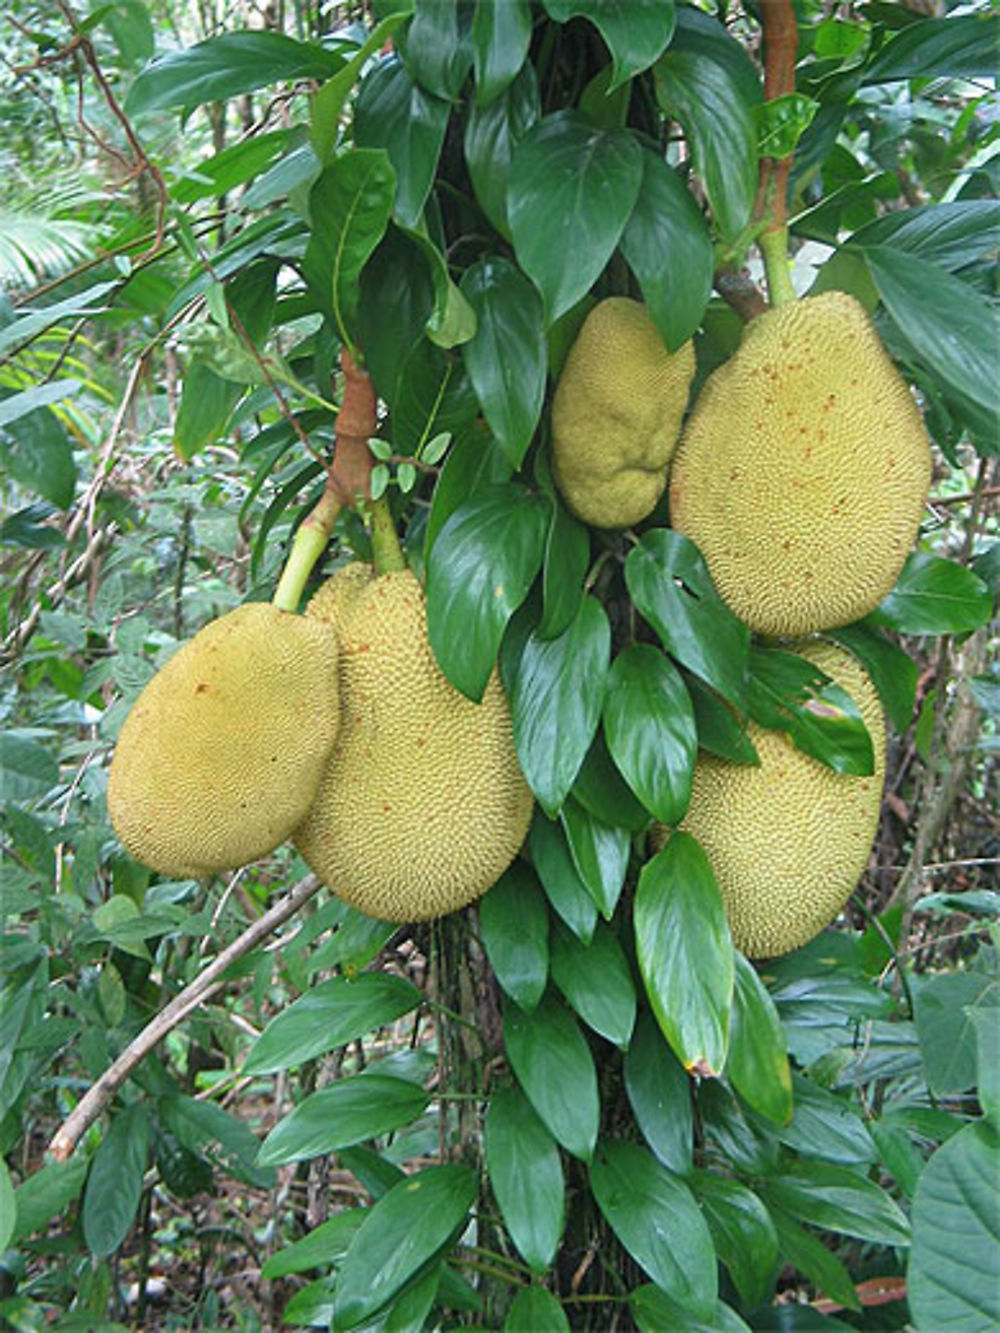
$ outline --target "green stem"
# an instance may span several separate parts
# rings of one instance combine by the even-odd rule
[[[372,530],[372,542],[374,566],[377,575],[382,575],[407,569],[406,562],[390,511],[387,496],[384,494],[371,504]]]
[[[791,278],[788,255],[788,230],[785,225],[764,230],[757,239],[764,263],[771,307],[778,307],[795,301],[797,297]]]
[[[296,613],[306,583],[313,569],[325,550],[341,508],[341,503],[334,490],[328,485],[316,506],[296,531],[290,552],[271,602],[280,610]]]

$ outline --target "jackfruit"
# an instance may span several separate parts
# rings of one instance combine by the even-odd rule
[[[569,353],[554,396],[552,412],[552,464],[554,480],[569,508],[583,521],[600,528],[624,528],[640,521],[652,511],[665,490],[669,460],[676,444],[695,368],[694,348],[689,340],[674,354],[669,353],[644,305],[628,298],[612,297],[599,302],[587,317]]]
[[[221,616],[183,644],[147,684],[125,719],[112,759],[107,794],[110,819],[121,841],[135,859],[162,873],[177,877],[197,877],[240,866],[265,855],[288,837],[309,809],[339,726],[338,655],[336,636],[323,624],[263,603],[250,603]]]
[[[443,676],[428,645],[424,593],[411,570],[376,575],[368,565],[352,564],[336,572],[314,595],[305,613],[335,627],[341,650],[342,725],[311,810],[292,838],[305,860],[334,893],[370,916],[405,923],[443,915],[467,904],[491,886],[516,855],[529,825],[533,798],[517,763],[508,705],[495,672],[479,705],[462,696]]]
[[[893,586],[915,538],[930,486],[931,458],[927,435],[910,391],[883,348],[863,307],[849,295],[833,291],[767,311],[748,325],[736,354],[707,379],[683,432],[670,472],[671,525],[698,544],[719,594],[749,627],[766,636],[805,635],[851,622],[870,612]]]
[[[876,690],[861,664],[841,646],[825,641],[814,641],[790,647],[829,676],[855,699],[872,739],[876,771],[869,777],[839,774],[794,747],[785,733],[748,723],[748,735],[759,755],[760,767],[738,764],[701,751],[696,762],[690,805],[680,827],[697,838],[713,866],[736,947],[750,958],[773,957],[790,951],[809,941],[839,914],[864,871],[878,822],[885,767],[885,726]],[[661,848],[670,833],[661,826],[653,826],[653,847]]]

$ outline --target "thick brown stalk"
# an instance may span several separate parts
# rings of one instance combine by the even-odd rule
[[[758,242],[764,259],[771,305],[780,305],[796,299],[787,266],[787,204],[788,186],[793,154],[780,159],[762,157],[755,215],[765,224]],[[795,92],[795,62],[797,46],[797,28],[792,0],[761,0],[760,8],[764,51],[764,96],[766,102]]]

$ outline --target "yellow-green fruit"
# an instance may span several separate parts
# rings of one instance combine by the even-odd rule
[[[239,866],[265,855],[289,836],[309,809],[339,726],[338,655],[336,636],[326,625],[263,603],[250,603],[221,616],[181,646],[143,690],[125,720],[116,745],[109,776],[108,807],[114,829],[132,857],[160,872],[176,877],[196,877]]]
[[[883,348],[863,307],[847,294],[832,291],[768,311],[748,325],[737,353],[707,379],[686,425],[672,466],[669,498],[672,525],[699,545],[719,594],[751,629],[768,636],[804,635],[851,622],[871,611],[894,584],[916,536],[931,480],[931,456],[926,432],[909,390]]]
[[[790,646],[832,678],[856,700],[869,731],[875,755],[875,773],[869,777],[841,775],[795,748],[785,733],[749,723],[748,734],[760,757],[760,767],[737,764],[701,751],[696,764],[691,803],[680,827],[698,838],[712,865],[720,888],[735,945],[750,958],[772,957],[793,950],[810,940],[839,914],[864,871],[878,823],[885,764],[885,726],[873,682],[855,658],[837,645],[822,640]],[[652,842],[659,849],[669,832],[656,825]]]
[[[644,305],[628,298],[612,297],[599,302],[587,317],[569,353],[555,393],[552,412],[552,463],[554,479],[569,508],[586,523],[602,528],[624,528],[642,520],[652,511],[665,489],[668,464],[676,444],[695,368],[694,348],[689,340],[673,355],[667,350]]]
[[[368,915],[399,922],[429,919],[460,908],[490,887],[517,854],[530,820],[533,799],[517,763],[508,705],[495,672],[479,705],[462,696],[443,676],[428,645],[424,593],[410,570],[376,576],[370,567],[354,563],[335,573],[312,598],[306,613],[335,626],[341,649],[342,725],[310,813],[293,838],[311,869],[339,896]]]

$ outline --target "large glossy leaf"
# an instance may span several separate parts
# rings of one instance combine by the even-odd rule
[[[947,972],[933,977],[923,977],[916,993],[916,1021],[928,1086],[935,1096],[967,1092],[976,1083],[978,1046],[973,1016],[978,1010],[997,1009],[1000,1002],[995,976],[986,971],[968,969]]]
[[[592,938],[598,914],[594,900],[578,872],[561,826],[558,822],[551,820],[536,806],[529,837],[529,846],[536,871],[551,905],[558,915],[582,942],[587,943]]]
[[[43,1230],[51,1220],[66,1209],[83,1188],[90,1164],[83,1152],[78,1152],[67,1162],[51,1162],[25,1178],[15,1191],[16,1219],[12,1240],[15,1244],[19,1241]]]
[[[456,2],[442,3],[438,0],[414,0],[414,17],[397,42],[407,68],[415,82],[438,98],[455,101],[472,66],[471,23],[471,5]]]
[[[473,430],[479,411],[479,405],[461,360],[451,356],[426,338],[419,338],[403,362],[396,382],[391,426],[393,443],[397,453],[416,454],[430,441],[442,433],[461,436]],[[454,336],[456,325],[448,336]]]
[[[257,135],[232,145],[186,171],[171,188],[171,195],[178,203],[189,203],[204,198],[222,195],[267,170],[288,147],[291,136],[287,129]]]
[[[791,1216],[772,1202],[768,1208],[777,1232],[782,1260],[794,1267],[813,1284],[818,1292],[852,1310],[860,1310],[860,1302],[850,1274],[841,1259],[823,1244],[818,1237],[802,1228]]]
[[[280,1165],[307,1159],[373,1139],[412,1122],[424,1112],[430,1095],[413,1082],[373,1072],[338,1080],[307,1097],[276,1125],[261,1146],[258,1159],[263,1165]]]
[[[558,925],[553,935],[551,949],[551,968],[553,981],[574,1010],[595,1032],[623,1049],[628,1047],[635,1020],[636,996],[630,968],[615,931],[602,921],[589,944],[583,944],[568,930]]]
[[[300,42],[275,31],[245,31],[224,34],[162,56],[146,67],[130,86],[124,107],[130,116],[171,107],[191,107],[213,101],[222,101],[284,80],[297,79],[325,79],[336,73],[345,62],[343,53],[314,43]]]
[[[722,24],[689,6],[680,8],[674,41],[655,67],[657,97],[664,110],[681,123],[691,143],[696,167],[704,181],[717,228],[724,241],[733,241],[749,220],[757,184],[757,136],[754,112],[762,97],[757,74],[742,46],[729,35]]]
[[[373,1205],[350,1245],[338,1275],[334,1305],[334,1328],[347,1330],[356,1327],[384,1307],[416,1273],[446,1246],[461,1224],[476,1197],[477,1177],[466,1165],[450,1164],[427,1168],[397,1183]]]
[[[509,1235],[525,1262],[538,1272],[544,1272],[552,1262],[562,1234],[565,1218],[565,1191],[562,1168],[556,1143],[520,1090],[514,1086],[496,1090],[491,1097],[484,1124],[484,1147],[489,1178]]]
[[[435,295],[434,304],[426,326],[426,334],[431,343],[440,348],[448,349],[467,343],[476,333],[476,315],[457,285],[452,281],[445,256],[428,234],[426,226],[422,224],[406,230],[406,234],[419,246],[430,271]]]
[[[875,768],[873,744],[857,704],[847,693],[814,665],[796,654],[776,649],[754,649],[750,653],[750,673],[749,706],[752,717],[762,726],[784,730],[797,748],[841,774],[871,775]]]
[[[733,1086],[753,1109],[777,1125],[786,1124],[791,1119],[793,1107],[791,1075],[784,1032],[779,1015],[769,993],[751,963],[738,952],[735,956],[735,980],[729,1050],[726,1068]]]
[[[17,1220],[17,1203],[14,1188],[6,1162],[0,1158],[0,1253],[5,1252],[16,1228]]]
[[[625,1059],[624,1073],[626,1090],[637,1122],[649,1146],[660,1161],[677,1174],[685,1175],[691,1170],[693,1145],[693,1117],[690,1080],[665,1039],[650,1011],[643,1011],[638,1017]]]
[[[142,1103],[134,1103],[112,1118],[92,1162],[83,1201],[82,1220],[85,1241],[92,1255],[102,1259],[117,1250],[124,1240],[135,1218],[141,1197],[151,1135],[151,1126],[147,1107]]]
[[[509,87],[524,65],[531,39],[532,19],[530,0],[477,0],[472,26],[473,67],[475,76],[477,105],[483,107],[492,102]]]
[[[476,336],[462,346],[464,361],[485,416],[514,468],[519,467],[537,425],[544,396],[546,372],[546,353],[541,302],[535,289],[515,266],[503,258],[485,258],[466,271],[460,288],[477,315]]]
[[[590,1050],[573,1016],[562,1004],[549,994],[530,1016],[515,1006],[509,1006],[504,1015],[504,1041],[509,1060],[521,1086],[542,1122],[557,1141],[574,1156],[589,1161],[596,1143],[599,1119],[599,1104],[596,1071]]]
[[[362,272],[360,281],[361,295],[358,317],[366,364],[379,394],[394,414],[402,373],[432,314],[436,296],[433,278],[424,253],[412,235],[395,226],[391,226]]]
[[[362,44],[338,72],[324,83],[310,101],[310,138],[317,159],[325,165],[335,151],[341,132],[341,122],[344,105],[350,92],[369,59],[383,48],[389,38],[412,10],[412,0],[398,0],[393,12],[376,24]]]
[[[906,27],[889,40],[863,75],[863,83],[868,84],[904,79],[933,77],[970,78],[995,75],[997,46],[1000,41],[1000,19],[997,15],[970,14],[953,18],[929,19]]]
[[[906,1275],[911,1314],[920,1333],[985,1333],[1000,1326],[1000,1292],[995,1277],[1000,1268],[1000,1196],[995,1185],[1000,1176],[1000,1140],[991,1125],[984,1122],[968,1125],[939,1149],[930,1160],[918,1184],[913,1207],[913,1242]]]
[[[625,566],[626,582],[636,607],[649,622],[670,654],[734,705],[741,714],[746,708],[749,632],[717,595],[705,564],[694,543],[672,530],[654,529],[645,533],[628,555]]]
[[[692,1333],[751,1333],[750,1327],[730,1306],[718,1301],[708,1318],[703,1319],[686,1310],[654,1284],[645,1284],[629,1292],[629,1307],[640,1333]]]
[[[905,733],[911,720],[916,693],[918,674],[917,664],[899,645],[870,628],[860,625],[854,625],[830,631],[830,636],[849,650],[857,657],[873,681],[882,704],[896,730]]]
[[[706,222],[689,190],[675,171],[660,157],[648,150],[643,151],[643,177],[636,202],[621,239],[621,249],[640,286],[647,309],[669,350],[676,351],[696,332],[704,314],[712,287],[713,261],[711,241]]]
[[[777,1267],[779,1252],[777,1232],[765,1206],[750,1189],[736,1181],[698,1168],[687,1176],[687,1181],[703,1211],[720,1259],[729,1271],[743,1304],[749,1308],[756,1306],[766,1297]]]
[[[694,675],[686,673],[685,680],[694,710],[699,748],[738,763],[759,764],[759,757],[746,732],[746,722],[742,723],[730,705]]]
[[[674,0],[543,0],[544,6],[551,18],[563,24],[574,17],[587,18],[598,28],[612,56],[613,73],[608,92],[613,90],[653,64],[668,45],[673,34],[676,20]]]
[[[846,1167],[816,1160],[802,1160],[782,1165],[780,1175],[761,1183],[760,1191],[766,1202],[771,1201],[798,1219],[824,1229],[857,1237],[879,1245],[906,1246],[909,1242],[909,1225],[905,1216],[890,1195],[865,1176]]]
[[[878,1156],[871,1135],[857,1110],[844,1098],[829,1091],[810,1079],[794,1074],[793,1078],[794,1114],[790,1122],[776,1131],[780,1140],[804,1156],[814,1156],[848,1165],[871,1163]]]
[[[678,823],[688,807],[698,743],[692,703],[679,671],[658,649],[648,644],[633,644],[617,655],[609,671],[603,715],[605,737],[613,760],[647,810],[666,826]]]
[[[610,626],[602,605],[594,596],[584,597],[570,626],[555,639],[541,639],[536,633],[530,636],[522,653],[511,701],[515,744],[524,775],[546,813],[555,814],[564,802],[597,730],[603,699],[610,652]],[[434,552],[447,535],[447,524]]]
[[[305,257],[306,272],[320,291],[325,308],[330,310],[343,342],[350,344],[356,339],[360,273],[387,229],[395,193],[395,175],[387,153],[380,149],[352,149],[336,158],[324,171],[310,191],[311,238]]]
[[[515,151],[509,177],[507,210],[518,261],[543,295],[547,323],[551,324],[585,294],[602,271],[618,242],[639,192],[642,179],[642,156],[637,140],[625,130],[603,131],[595,128],[574,112],[559,112],[538,123],[523,139]]]
[[[487,107],[471,107],[466,122],[464,145],[466,162],[476,199],[491,223],[505,238],[509,239],[507,192],[511,164],[515,148],[538,119],[540,113],[538,88],[533,65],[527,63],[509,87]]]
[[[570,796],[564,803],[560,816],[575,867],[603,917],[610,921],[624,885],[630,851],[630,836],[626,828],[604,824]]]
[[[547,984],[549,964],[549,925],[546,901],[535,875],[522,862],[515,862],[479,902],[480,924],[484,947],[502,989],[524,1010],[531,1011],[540,1000]]]
[[[308,1271],[326,1264],[339,1262],[344,1257],[355,1234],[366,1216],[367,1209],[362,1207],[349,1207],[308,1232],[300,1239],[272,1254],[262,1266],[261,1276],[269,1280]]]
[[[243,1068],[246,1073],[269,1073],[301,1064],[317,1055],[352,1041],[412,1010],[421,1002],[421,995],[415,986],[401,978],[382,973],[364,973],[353,979],[339,977],[320,983],[279,1013],[268,1025],[250,1050]]]
[[[648,1150],[633,1144],[605,1140],[598,1149],[590,1170],[590,1186],[604,1217],[626,1249],[662,1290],[695,1315],[708,1319],[717,1299],[716,1255],[708,1227],[687,1185],[658,1162]]]
[[[188,366],[184,378],[181,400],[175,421],[174,448],[183,460],[189,460],[203,448],[213,443],[223,435],[235,406],[244,391],[244,385],[225,379],[218,374],[200,357],[195,357]]]
[[[916,356],[941,382],[991,412],[994,407],[995,384],[1000,370],[998,353],[998,319],[995,307],[972,286],[919,256],[884,246],[868,246],[863,253],[881,299]]]
[[[547,517],[545,503],[514,485],[504,485],[470,498],[452,513],[440,531],[429,553],[427,583],[428,637],[441,669],[452,683],[470,698],[480,699],[495,666],[500,642],[510,617],[525,598],[542,562]]]
[[[584,595],[584,582],[590,558],[590,540],[587,528],[573,517],[557,498],[553,497],[551,518],[546,543],[543,570],[543,616],[535,630],[540,638],[556,637],[567,629],[572,622]]]
[[[873,623],[886,626],[902,634],[932,634],[963,633],[977,628],[988,620],[992,611],[992,599],[988,588],[976,574],[961,565],[919,551],[908,558],[895,587],[882,601],[869,619]]]
[[[477,492],[488,491],[494,486],[509,481],[512,472],[509,462],[496,442],[487,432],[475,431],[454,442],[448,454],[434,490],[425,533],[425,562],[441,528],[458,506]]]
[[[449,105],[416,85],[397,57],[390,57],[366,75],[361,85],[355,110],[355,138],[357,146],[363,148],[384,148],[388,153],[397,177],[395,213],[401,223],[409,227],[416,226],[431,188],[449,117]]]
[[[889,245],[893,249],[915,254],[951,272],[970,265],[993,248],[1000,220],[1000,201],[992,199],[969,199],[921,206],[891,211],[855,231],[850,239],[851,248]]]
[[[635,833],[644,831],[650,823],[650,814],[631,791],[609,752],[602,731],[599,730],[585,758],[571,792],[573,799],[592,815],[603,823]]]
[[[638,963],[654,1014],[671,1047],[689,1072],[716,1076],[725,1064],[734,980],[733,953],[729,930],[715,878],[704,852],[692,835],[675,832],[662,850],[642,868],[635,899],[634,918]]]

